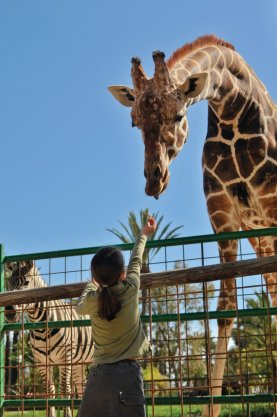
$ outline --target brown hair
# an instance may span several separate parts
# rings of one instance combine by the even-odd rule
[[[118,283],[120,277],[124,269],[124,259],[122,253],[114,247],[106,247],[99,250],[92,259],[91,264],[91,272],[94,279],[100,286],[98,293],[98,314],[101,319],[105,319],[109,321],[113,320],[121,307],[120,301],[116,295],[114,295],[110,287]]]

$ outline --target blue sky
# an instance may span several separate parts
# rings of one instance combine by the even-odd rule
[[[188,1],[142,0],[138,2],[124,0],[115,2],[84,0],[23,0],[0,1],[0,98],[1,178],[0,241],[4,243],[7,255],[119,243],[105,228],[119,227],[119,220],[125,221],[130,210],[138,211],[147,207],[153,212],[159,211],[167,222],[172,221],[174,226],[183,225],[183,236],[211,233],[202,187],[201,154],[207,126],[207,104],[203,102],[192,107],[188,113],[190,135],[187,144],[171,166],[171,183],[165,194],[157,201],[144,195],[143,148],[140,132],[132,128],[128,109],[119,105],[105,88],[111,84],[130,84],[130,60],[133,55],[140,56],[147,74],[151,76],[153,72],[152,50],[164,50],[168,58],[176,48],[202,35],[212,33],[234,44],[237,50],[254,69],[275,100],[277,89],[276,62],[277,30],[277,0],[258,1],[248,0],[239,1],[201,0]]]

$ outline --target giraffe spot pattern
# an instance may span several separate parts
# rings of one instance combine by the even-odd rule
[[[203,162],[210,170],[214,170],[215,174],[220,178],[223,183],[236,179],[239,175],[236,168],[232,155],[230,146],[220,141],[216,142],[210,141],[206,141],[204,146],[203,157]]]
[[[222,142],[218,141],[217,142],[211,141],[206,141],[204,145],[203,158],[205,162],[205,163],[209,169],[213,169],[218,162],[219,159],[231,159],[232,157],[231,150],[230,146]]]
[[[218,118],[210,106],[208,108],[208,125],[207,134],[206,138],[216,137],[218,134],[218,128],[219,120]]]
[[[222,137],[225,139],[229,140],[233,139],[234,135],[233,124],[229,125],[222,123],[220,123],[221,133]]]
[[[249,194],[247,185],[243,182],[239,182],[228,186],[227,189],[230,194],[231,195],[236,198],[237,198],[240,203],[247,207],[249,207]]]
[[[208,195],[212,193],[217,193],[223,190],[222,184],[210,173],[205,172],[204,175],[203,180],[204,192],[207,196]]]
[[[226,100],[221,116],[223,119],[228,120],[233,120],[235,115],[240,111],[243,106],[245,106],[246,100],[246,99],[241,93],[237,93],[235,99],[233,95],[232,95]]]
[[[266,154],[265,143],[262,137],[253,137],[255,138],[245,139],[239,138],[235,143],[235,151],[237,162],[240,168],[240,173],[244,178],[248,178],[252,173],[255,166],[256,166],[264,160]]]
[[[264,195],[265,194],[274,193],[276,193],[277,175],[277,167],[272,161],[268,161],[259,169],[258,169],[255,175],[251,180],[251,184],[254,188],[262,186]]]
[[[215,170],[216,175],[221,178],[222,182],[228,182],[234,180],[238,177],[238,173],[232,157],[230,153],[230,157],[224,159],[220,162]]]
[[[263,121],[260,116],[260,112],[259,107],[254,101],[249,100],[246,104],[239,118],[238,127],[240,133],[245,134],[263,133],[264,131],[264,125]]]

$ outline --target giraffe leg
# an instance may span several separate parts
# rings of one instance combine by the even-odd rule
[[[272,256],[277,254],[277,237],[263,236],[265,237],[254,238],[250,238],[249,240],[257,255],[257,257],[261,257]],[[263,274],[267,289],[267,291],[270,296],[272,303],[272,307],[277,307],[277,273],[266,273],[268,274]],[[269,369],[272,369],[272,385],[268,387],[274,394],[277,393],[277,381],[276,368],[277,366],[275,358],[271,351],[276,350],[276,335],[275,335],[271,335],[270,345],[271,344],[270,352],[268,352],[268,356],[272,362],[269,365]],[[274,406],[274,417],[277,417],[277,404],[275,401]],[[275,317],[276,334],[277,334],[277,317]],[[266,227],[266,224],[261,226]],[[277,226],[275,224],[271,226]],[[245,227],[244,230],[248,230]]]
[[[272,301],[272,305],[273,307],[277,307],[277,273],[272,273],[268,274],[264,274],[264,277],[267,287],[269,293]],[[271,335],[271,339],[270,344],[271,344],[270,351],[268,356],[272,363],[270,365],[270,369],[272,369],[272,383],[270,388],[269,386],[269,390],[271,388],[272,391],[275,395],[277,392],[277,381],[276,370],[275,373],[276,367],[276,361],[274,356],[273,355],[272,351],[276,349],[276,335]],[[274,406],[274,417],[277,417],[277,404],[275,401]],[[275,319],[276,333],[277,335],[277,318],[275,315]]]
[[[228,345],[231,335],[234,322],[234,318],[229,318],[227,319],[218,319],[218,330],[217,343],[215,353],[214,364],[209,382],[209,392],[210,396],[221,395],[222,391],[222,387],[227,354]],[[221,281],[221,285],[217,309],[219,311],[236,309],[237,305],[236,292],[236,285],[234,277],[226,280]],[[237,247],[237,241],[231,241],[229,242],[219,243],[219,246],[222,262],[234,261],[236,259]],[[220,412],[221,406],[218,404],[211,404],[204,406],[202,417],[218,417]]]

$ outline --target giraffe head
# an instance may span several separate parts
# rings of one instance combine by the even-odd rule
[[[109,90],[118,101],[125,106],[132,107],[131,114],[132,124],[140,129],[145,147],[145,152],[144,173],[146,180],[146,184],[145,191],[147,195],[157,198],[166,188],[169,182],[169,166],[171,162],[177,155],[182,148],[186,140],[188,133],[188,126],[186,114],[186,109],[191,100],[200,95],[205,85],[207,74],[203,73],[195,74],[190,76],[181,84],[176,87],[169,73],[165,60],[165,56],[163,52],[157,51],[153,53],[153,58],[155,65],[155,70],[153,78],[147,79],[139,58],[132,58],[132,66],[131,73],[134,89],[124,86],[110,86]]]

